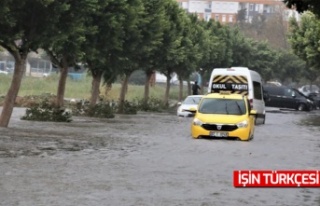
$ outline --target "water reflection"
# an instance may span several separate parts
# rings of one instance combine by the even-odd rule
[[[312,115],[308,116],[306,118],[302,119],[300,123],[301,125],[310,126],[320,126],[320,116],[318,115]]]

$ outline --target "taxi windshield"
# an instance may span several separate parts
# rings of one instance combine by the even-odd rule
[[[220,99],[208,98],[204,98],[199,108],[199,113],[208,114],[219,114],[238,115],[243,115],[247,113],[246,108],[245,101],[241,99]]]

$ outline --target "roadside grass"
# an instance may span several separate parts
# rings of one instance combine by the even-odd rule
[[[56,94],[58,85],[59,76],[54,74],[47,77],[33,77],[25,76],[22,81],[18,96],[39,95],[46,93]],[[81,80],[73,80],[68,77],[66,85],[65,98],[88,99],[90,98],[91,83],[92,79],[90,76],[87,76]],[[125,98],[129,101],[133,101],[137,99],[142,99],[144,92],[144,85],[132,85],[132,84],[128,86],[128,90]],[[105,87],[101,86],[100,90],[100,94],[107,99],[112,100],[117,100],[119,97],[121,87],[121,83],[113,83],[110,91],[105,95]],[[11,83],[12,75],[0,75],[0,96],[5,96]],[[162,100],[164,96],[165,90],[165,85],[161,84],[157,84],[150,88],[150,97]],[[176,85],[171,85],[169,99],[178,100],[179,87]],[[184,87],[184,96],[187,96],[187,89],[188,88]]]

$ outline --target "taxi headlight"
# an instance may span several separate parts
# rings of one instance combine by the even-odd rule
[[[309,99],[307,99],[307,102],[311,103],[312,105],[313,103],[313,101]]]
[[[193,125],[200,126],[204,123],[203,122],[196,118],[194,118],[193,123]]]
[[[245,120],[244,121],[237,123],[238,128],[246,128],[248,126],[248,122],[249,121]]]

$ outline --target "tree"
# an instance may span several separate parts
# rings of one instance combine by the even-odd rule
[[[218,22],[217,22],[211,20],[204,25],[205,30],[208,32],[208,37],[205,42],[208,48],[205,49],[206,52],[203,54],[203,58],[200,61],[200,66],[201,70],[199,69],[198,71],[202,77],[204,79],[205,76],[209,77],[211,73],[214,68],[223,67],[228,67],[232,66],[232,41],[230,38],[230,27],[222,25]],[[200,87],[203,88],[204,81]]]
[[[273,67],[274,75],[270,78],[279,78],[282,83],[288,82],[288,84],[290,80],[293,82],[298,82],[301,77],[303,74],[302,73],[305,67],[305,62],[302,60],[297,56],[290,51],[284,50],[280,50],[277,55],[277,57],[278,57],[276,62],[274,62]]]
[[[305,11],[311,11],[317,15],[320,15],[320,1],[316,0],[283,0],[283,1],[286,5],[289,8],[293,8],[297,10],[298,12],[303,13]]]
[[[167,78],[166,84],[166,88],[163,100],[164,105],[168,106],[170,86],[171,77],[173,73],[176,66],[185,59],[183,48],[181,44],[183,36],[182,37],[184,22],[186,17],[184,11],[180,8],[176,2],[172,1],[168,1],[165,8],[166,13],[165,18],[169,25],[164,31],[163,44],[158,48],[158,52],[159,58],[162,63],[161,69],[159,68],[160,72],[164,74]]]
[[[243,35],[237,27],[233,27],[235,28],[230,28],[230,36],[229,38],[232,43],[230,44],[232,52],[232,65],[235,66],[245,66],[247,65],[251,58],[250,54],[252,49],[252,45],[250,40]]]
[[[288,31],[288,22],[284,20],[283,11],[284,13],[283,9],[282,12],[274,14],[273,16],[269,17],[265,24],[263,32],[264,39],[268,40],[269,44],[274,48],[279,49],[290,49],[290,45],[288,43],[288,37],[287,39]]]
[[[245,7],[244,9],[240,9],[237,14],[237,22],[240,23],[245,23],[246,21],[246,16],[247,10]]]
[[[90,14],[96,11],[98,6],[97,0],[84,0],[86,1],[70,0],[67,1],[63,0],[56,0],[54,4],[63,5],[67,8],[63,13],[60,14],[60,21],[53,27],[51,27],[51,32],[55,34],[52,38],[43,43],[42,46],[45,49],[54,65],[58,67],[60,71],[60,75],[57,92],[56,106],[61,107],[64,103],[64,96],[65,88],[68,72],[69,67],[79,67],[78,63],[81,59],[84,54],[82,51],[82,45],[86,40],[85,35],[88,33],[95,32],[95,28],[92,26],[88,26],[86,23]]]
[[[42,43],[47,41],[55,34],[48,32],[60,21],[61,13],[67,10],[65,4],[57,4],[53,1],[9,0],[1,0],[0,25],[0,45],[8,51],[15,59],[15,67],[11,84],[4,101],[3,109],[0,118],[0,127],[7,127],[11,117],[15,100],[20,88],[22,79],[25,73],[27,56],[30,51],[36,51],[40,47]]]
[[[155,74],[155,70],[160,67],[162,63],[159,57],[158,53],[160,53],[159,48],[163,43],[164,30],[168,29],[169,24],[166,20],[165,15],[165,8],[169,1],[163,0],[162,1],[156,0],[143,0],[145,9],[145,12],[141,18],[145,19],[144,24],[140,26],[142,36],[144,40],[141,43],[139,50],[141,54],[140,58],[139,65],[145,72],[146,77],[144,91],[144,103],[147,104],[149,97],[149,90],[151,77]]]
[[[141,18],[144,12],[144,7],[141,0],[133,0],[127,1],[125,21],[123,26],[124,30],[125,37],[123,40],[123,46],[122,50],[115,55],[119,56],[117,64],[121,66],[120,75],[122,81],[121,85],[121,89],[119,97],[118,113],[123,113],[124,111],[125,96],[127,92],[128,85],[128,81],[131,75],[134,71],[139,69],[139,65],[138,63],[141,56],[140,55],[139,48],[143,41],[143,37],[141,34],[141,30],[138,26],[144,24],[145,19]]]
[[[295,19],[291,19],[290,24],[291,33],[289,37],[290,42],[294,53],[306,62],[306,66],[307,68],[305,73],[310,81],[314,81],[318,75],[320,71],[320,61],[319,63],[320,55],[320,20],[316,18],[316,16],[310,12],[306,12],[306,13],[302,15],[300,25]]]
[[[252,40],[250,42],[251,46],[250,55],[250,59],[247,65],[247,67],[260,73],[262,77],[266,80],[268,80],[273,77],[275,71],[274,70],[273,64],[277,61],[278,55],[277,57],[277,53],[275,50],[271,49],[267,41],[261,42],[260,42]]]
[[[258,37],[262,35],[263,33],[263,32],[267,18],[266,17],[264,14],[255,14],[252,19],[252,23],[251,21],[250,26],[252,29],[252,30],[256,32],[256,36],[258,36]]]
[[[287,22],[284,18],[284,14],[285,12],[283,7],[279,7],[276,12],[271,15],[258,14],[253,17],[252,22],[244,23],[246,22],[237,22],[236,26],[238,26],[245,37],[254,39],[258,41],[263,41],[267,40],[270,45],[274,48],[279,49],[288,49],[289,47],[287,39],[288,27]]]
[[[197,16],[193,14],[188,16],[188,18],[184,18],[185,20],[185,24],[184,29],[182,34],[183,38],[182,37],[181,45],[184,49],[184,59],[175,67],[174,71],[177,73],[179,81],[179,101],[182,101],[183,97],[183,81],[186,80],[189,82],[191,74],[196,71],[200,69],[200,60],[203,59],[203,55],[208,52],[209,48],[206,44],[208,40],[208,37],[205,32],[203,25],[203,20],[199,20]]]
[[[110,85],[114,82],[116,78],[120,73],[121,68],[118,62],[119,57],[116,55],[124,49],[123,41],[125,38],[125,33],[124,26],[127,19],[126,13],[128,8],[127,1],[123,0],[98,0],[99,8],[94,12],[90,14],[91,21],[86,22],[86,27],[94,26],[96,32],[86,34],[86,40],[82,48],[84,54],[82,61],[88,66],[89,72],[92,76],[92,83],[90,103],[91,106],[95,105],[99,96],[101,82]]]

